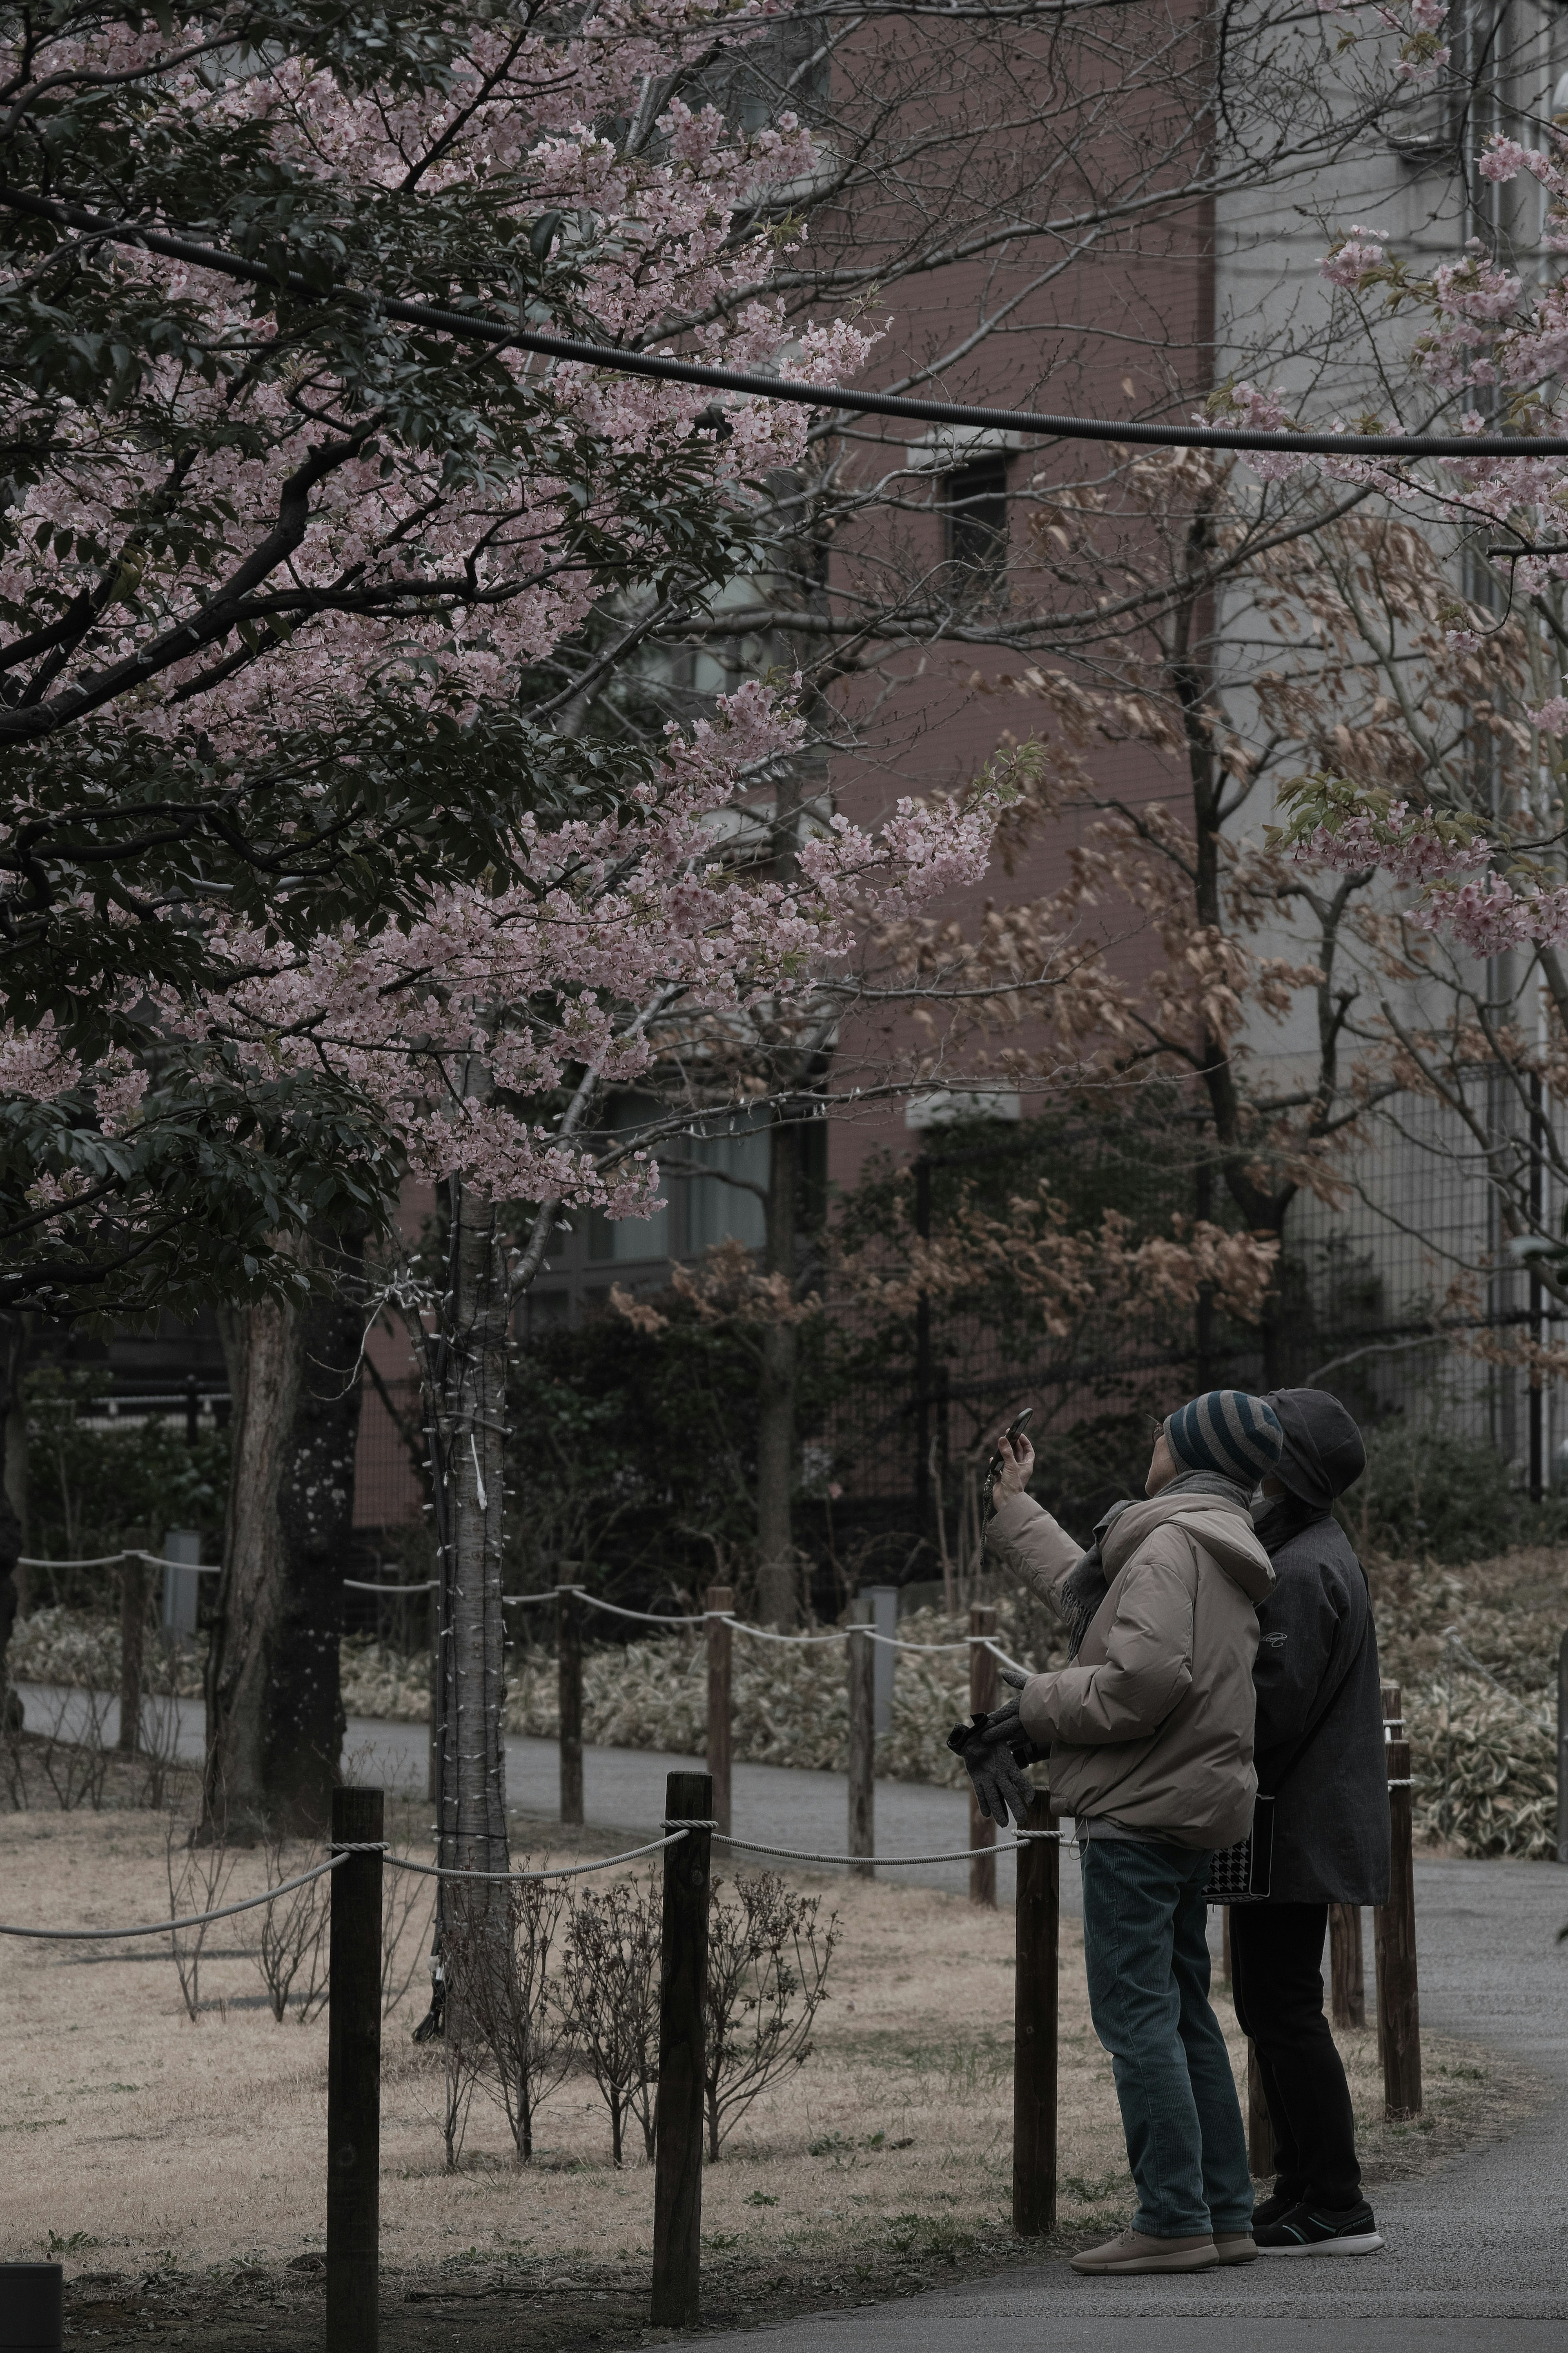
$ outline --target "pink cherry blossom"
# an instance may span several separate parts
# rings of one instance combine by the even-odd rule
[[[1480,958],[1491,958],[1512,947],[1533,944],[1555,945],[1568,938],[1568,885],[1548,890],[1533,885],[1517,892],[1506,876],[1493,872],[1482,881],[1436,888],[1409,919],[1416,927],[1430,932],[1447,931],[1462,948]]]

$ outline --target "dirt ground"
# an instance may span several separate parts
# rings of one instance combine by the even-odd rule
[[[257,1913],[216,1928],[203,1960],[197,2020],[187,2016],[168,1941],[54,1947],[0,1938],[0,2002],[8,2047],[0,2092],[0,2252],[11,2259],[57,2254],[68,2274],[68,2337],[102,2346],[263,2346],[285,2353],[321,2345],[327,2021],[274,2021],[254,1957]],[[939,2280],[1040,2257],[1009,2232],[1014,1917],[928,1891],[802,1873],[795,1880],[840,1914],[844,1936],[810,2062],[754,2105],[703,2179],[704,2326],[718,2328],[916,2291]],[[443,2168],[443,2054],[411,2044],[424,1983],[419,1970],[384,2029],[383,2146],[384,2340],[391,2353],[462,2343],[468,2353],[647,2343],[653,2174],[643,2161],[611,2168],[607,2117],[591,2082],[571,2077],[549,2100],[532,2167],[515,2166],[500,2109],[477,2101],[458,2170]],[[0,1817],[0,1917],[68,1926],[167,1917],[166,1820],[132,1810]],[[1425,2046],[1428,2110],[1416,2127],[1385,2126],[1373,2036],[1342,2037],[1372,2183],[1427,2170],[1469,2143],[1501,2133],[1531,2104],[1530,2085],[1486,2052],[1432,2037]],[[1089,2029],[1077,1924],[1064,1920],[1061,1972],[1060,2226],[1052,2248],[1063,2253],[1121,2225],[1131,2198],[1108,2060]],[[266,1884],[259,1855],[235,1860],[229,1899]],[[518,1818],[518,1854],[559,1835]],[[421,1904],[408,1919],[406,1954],[415,1967],[426,1915]],[[421,1808],[400,1827],[412,1842]],[[610,1848],[588,1832],[580,1851]]]

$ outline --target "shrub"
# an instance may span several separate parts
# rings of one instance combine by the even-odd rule
[[[556,1999],[574,2051],[596,2084],[611,2116],[613,2164],[623,2165],[626,2123],[636,2116],[649,2160],[655,2153],[654,2089],[658,2070],[661,1903],[658,1875],[651,1870],[646,1879],[625,1878],[599,1890],[586,1889],[575,1898],[565,1940],[563,1980]]]
[[[837,1913],[819,1925],[820,1898],[792,1893],[775,1874],[737,1875],[734,1903],[721,1901],[716,1882],[710,1911],[704,2073],[709,2159],[718,2159],[722,2140],[753,2101],[778,2077],[804,2064],[811,2053],[811,2028],[826,1991],[827,1973],[839,1936]]]
[[[1568,1522],[1568,1503],[1556,1499],[1533,1506],[1506,1458],[1487,1441],[1458,1436],[1435,1417],[1413,1420],[1394,1419],[1367,1431],[1368,1469],[1339,1505],[1340,1516],[1358,1550],[1462,1564],[1495,1556],[1515,1543],[1559,1541]]]

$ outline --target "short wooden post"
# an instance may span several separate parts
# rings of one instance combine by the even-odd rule
[[[1013,2228],[1018,2236],[1047,2236],[1056,2226],[1058,2175],[1057,2113],[1058,2098],[1059,1894],[1059,1842],[1051,1823],[1048,1795],[1036,1797],[1023,1831],[1047,1834],[1022,1837],[1018,1854],[1016,1925],[1015,2085],[1013,2171]]]
[[[558,1683],[560,1770],[560,1813],[563,1825],[584,1824],[582,1610],[576,1596],[563,1590],[557,1599]]]
[[[1364,2028],[1366,2022],[1362,1917],[1360,1905],[1334,1903],[1329,1905],[1329,1926],[1332,2022],[1338,2027]]]
[[[1263,2088],[1260,2067],[1254,2043],[1249,2036],[1247,2042],[1247,2141],[1249,2171],[1256,2179],[1272,2179],[1276,2169],[1273,2129]]]
[[[121,1563],[121,1641],[120,1706],[117,1747],[120,1752],[133,1756],[141,1746],[143,1654],[148,1592],[148,1568],[141,1555],[126,1554]]]
[[[1405,1734],[1400,1687],[1383,1686],[1391,1830],[1390,1899],[1376,1911],[1374,1935],[1379,2043],[1384,2073],[1386,2115],[1391,2121],[1419,2116],[1423,2105],[1415,1936],[1410,1746]]]
[[[998,1703],[997,1659],[984,1643],[996,1633],[995,1609],[976,1604],[969,1611],[969,1697],[972,1716],[993,1710]],[[996,1822],[981,1812],[972,1784],[969,1802],[970,1848],[985,1847],[990,1852],[972,1853],[970,1860],[970,1901],[994,1909],[996,1905]]]
[[[735,1596],[731,1587],[717,1584],[709,1588],[706,1599],[708,1661],[707,1731],[707,1766],[712,1784],[712,1813],[721,1831],[728,1835],[731,1829],[732,1690],[732,1630],[722,1614],[733,1611]]]
[[[874,1876],[875,1830],[874,1825],[874,1645],[869,1633],[853,1625],[847,1642],[847,1851],[852,1856],[868,1859],[851,1864],[852,1874],[868,1878]]]
[[[699,2316],[704,2087],[705,2017],[708,1969],[711,1832],[694,1829],[664,1851],[658,2080],[656,2099],[656,2171],[651,2325],[682,2329],[695,2325]],[[711,1820],[712,1783],[707,1774],[679,1772],[667,1777],[666,1824]]]
[[[381,1996],[383,1863],[380,1852],[353,1853],[333,1872],[331,1890],[326,2278],[326,2340],[331,2353],[378,2353],[378,2320]],[[384,1839],[384,1794],[381,1789],[348,1787],[331,1792],[332,1847]]]
[[[0,2262],[0,2346],[16,2348],[16,2353],[60,2353],[63,2342],[63,2268],[59,2263]]]
[[[1565,1631],[1559,1648],[1557,1697],[1557,1794],[1556,1859],[1559,1863],[1568,1864],[1568,1631]]]

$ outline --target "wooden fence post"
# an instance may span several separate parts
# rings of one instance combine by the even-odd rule
[[[1276,2168],[1273,2130],[1262,2084],[1260,2068],[1254,2043],[1249,2036],[1247,2042],[1247,2125],[1249,2170],[1254,2179],[1268,2180],[1274,2178]]]
[[[563,1824],[582,1826],[584,1820],[582,1608],[575,1595],[564,1590],[557,1599],[558,1687],[560,1770],[560,1812]]]
[[[988,1715],[996,1704],[996,1654],[984,1644],[996,1631],[996,1612],[973,1601],[969,1609],[969,1714]],[[969,1855],[969,1902],[996,1908],[996,1823],[982,1811],[972,1783],[969,1791],[969,1846],[990,1847],[990,1854]]]
[[[1049,1834],[1021,1839],[1018,1855],[1016,1924],[1015,2086],[1013,2168],[1013,2228],[1018,2236],[1047,2236],[1055,2229],[1057,2214],[1059,1886],[1059,1842],[1052,1825],[1047,1794],[1037,1794],[1023,1829]]]
[[[1361,1906],[1332,1902],[1328,1907],[1330,1945],[1332,2022],[1339,2027],[1363,2028],[1366,2022]]]
[[[868,1858],[850,1865],[852,1876],[874,1877],[875,1831],[874,1824],[874,1645],[868,1632],[853,1625],[846,1646],[847,1694],[847,1851],[852,1856]],[[869,1611],[869,1603],[851,1605]]]
[[[707,1764],[712,1785],[712,1816],[724,1834],[731,1831],[732,1688],[732,1629],[718,1613],[733,1611],[734,1593],[730,1586],[713,1585],[708,1589],[705,1606],[708,1612],[706,1630],[708,1650]]]
[[[61,2353],[63,2339],[63,2266],[58,2263],[0,2262],[0,2345],[16,2349],[16,2353]]]
[[[145,1626],[148,1597],[148,1566],[140,1556],[127,1555],[121,1562],[121,1653],[118,1751],[132,1756],[140,1748]]]
[[[985,1640],[995,1635],[996,1610],[975,1603],[969,1611],[969,1698],[972,1716],[995,1708],[998,1695],[997,1662],[994,1652],[984,1647]],[[996,1905],[996,1822],[980,1811],[976,1796],[971,1784],[969,1808],[971,1849],[984,1846],[993,1850],[987,1853],[972,1853],[970,1861],[970,1901],[994,1909]]]
[[[707,1994],[711,1832],[695,1829],[664,1851],[658,2080],[656,2097],[656,2173],[651,2323],[655,2327],[689,2327],[699,2319],[704,2089],[705,2010]],[[711,1820],[712,1783],[707,1774],[679,1772],[667,1777],[666,1824]]]
[[[326,2277],[326,2340],[332,2353],[378,2353],[378,2323],[381,1994],[383,1863],[381,1853],[354,1853],[333,1872],[331,1889]],[[332,1847],[384,1838],[384,1794],[381,1789],[349,1787],[331,1791]]]
[[[1557,1796],[1556,1861],[1568,1865],[1568,1631],[1564,1631],[1560,1646],[1558,1662],[1557,1707]]]
[[[1423,2107],[1415,1937],[1410,1746],[1405,1733],[1400,1686],[1384,1685],[1383,1690],[1391,1828],[1390,1898],[1386,1905],[1376,1909],[1374,1936],[1379,2043],[1384,2073],[1386,2114],[1391,2121],[1416,2116]]]

